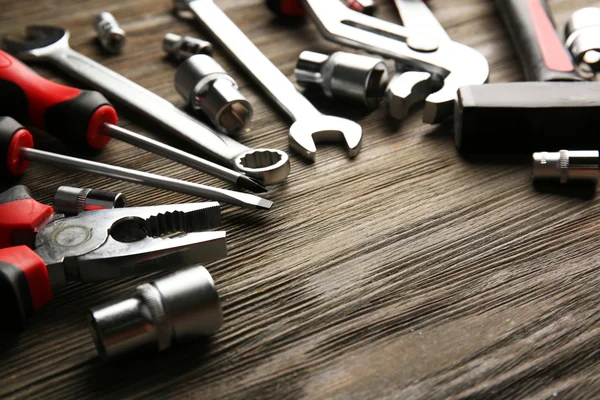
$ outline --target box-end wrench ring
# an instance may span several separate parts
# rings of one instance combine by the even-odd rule
[[[166,130],[188,142],[213,157],[223,165],[235,169],[252,177],[259,179],[268,185],[283,182],[290,172],[289,156],[281,150],[269,149],[252,149],[226,136],[215,132],[166,100],[115,72],[71,49],[69,45],[69,32],[61,28],[46,26],[27,26],[27,41],[21,42],[5,39],[3,45],[6,50],[22,60],[50,62],[68,74],[132,109]]]
[[[246,36],[212,0],[174,0],[175,8],[182,16],[187,18],[189,13],[193,14],[203,27],[212,33],[215,38],[222,46],[237,62],[294,122],[289,131],[290,147],[310,161],[314,161],[316,154],[316,147],[315,142],[339,142],[343,144],[350,157],[354,157],[359,153],[362,140],[362,127],[349,119],[325,115],[321,113],[300,93],[296,89],[293,84]]]

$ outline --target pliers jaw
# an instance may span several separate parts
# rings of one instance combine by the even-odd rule
[[[85,212],[73,217],[55,219],[42,228],[36,239],[36,252],[46,263],[52,286],[59,287],[71,280],[90,282],[138,274],[148,273],[167,268],[175,268],[193,263],[213,261],[226,255],[226,232],[199,232],[220,226],[220,208],[217,202],[208,202],[92,211]]]

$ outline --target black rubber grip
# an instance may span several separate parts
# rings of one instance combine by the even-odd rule
[[[50,107],[45,111],[44,116],[45,127],[46,131],[63,142],[83,148],[88,147],[88,137],[87,135],[88,127],[96,110],[104,105],[111,105],[108,101],[101,93],[94,91],[86,91],[82,90],[78,96],[72,99],[54,105]]]
[[[521,154],[542,151],[557,151],[562,149],[583,150],[593,150],[600,149],[600,134],[595,128],[600,122],[600,84],[585,82],[513,82],[461,87],[459,90],[455,113],[455,141],[458,149],[462,154],[487,153]]]
[[[0,97],[0,115],[12,117],[14,119],[23,123],[27,123],[30,119],[28,110],[29,106],[26,95],[20,87],[15,83],[6,80],[0,79],[0,93],[2,94]]]
[[[519,57],[524,70],[526,79],[530,81],[578,81],[583,80],[576,72],[570,55],[565,48],[558,35],[546,0],[496,0],[496,5],[511,38],[514,47]]]
[[[271,11],[278,15],[288,17],[304,17],[305,13],[301,0],[266,0],[266,4]]]
[[[15,332],[20,332],[24,330],[27,319],[33,314],[34,310],[32,299],[27,279],[25,273],[19,268],[11,264],[0,261],[0,328],[2,331]]]

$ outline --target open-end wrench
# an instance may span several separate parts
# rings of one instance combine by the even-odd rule
[[[28,26],[26,30],[27,40],[22,42],[5,39],[3,45],[6,50],[22,60],[50,62],[73,77],[82,81],[144,116],[166,130],[187,141],[208,154],[224,165],[242,172],[261,180],[266,184],[280,183],[286,179],[290,171],[289,158],[285,152],[273,149],[253,149],[245,146],[226,136],[215,132],[176,107],[166,100],[124,77],[75,51],[69,47],[69,32],[61,28],[45,26]]]
[[[344,144],[350,157],[354,157],[359,153],[362,139],[362,128],[356,123],[347,119],[322,114],[300,93],[296,89],[293,84],[245,35],[212,0],[175,0],[175,7],[180,13],[191,12],[205,28],[213,34],[215,38],[248,73],[294,122],[290,128],[289,133],[290,147],[309,160],[315,160],[316,150],[315,142],[336,141]]]
[[[447,35],[433,14],[422,0],[395,0],[404,24],[410,27],[395,24],[351,10],[337,0],[302,0],[305,8],[323,36],[328,40],[394,59],[406,73],[400,76],[400,88],[397,92],[398,96],[407,98],[400,107],[405,109],[416,100],[426,97],[426,101],[423,120],[428,123],[438,123],[452,115],[458,88],[465,85],[478,85],[486,82],[489,75],[489,66],[485,57],[477,51],[465,45],[452,41]],[[412,71],[419,72],[407,74]]]

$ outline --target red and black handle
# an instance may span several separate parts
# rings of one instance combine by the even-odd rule
[[[21,148],[26,147],[32,148],[34,144],[31,133],[11,117],[0,117],[0,177],[17,177],[24,174],[29,165],[29,160],[23,157],[21,153]],[[0,237],[0,247],[4,247],[4,242]]]
[[[66,143],[99,149],[105,146],[111,138],[103,133],[103,125],[106,123],[117,124],[117,113],[104,96],[98,92],[81,90],[58,84],[42,77],[7,53],[0,50],[0,115],[10,116],[23,124],[33,126],[46,132]]]
[[[301,0],[266,0],[266,3],[269,9],[278,15],[288,17],[303,17],[306,13]]]
[[[53,214],[52,207],[35,202],[26,186],[18,185],[0,194],[0,324],[1,330],[18,332],[23,330],[28,317],[52,298],[52,294],[50,281],[45,263],[32,249],[23,243],[32,243],[34,239],[36,228]]]
[[[565,48],[556,31],[553,19],[549,8],[545,0],[496,0],[496,5],[506,26],[524,69],[526,79],[530,81],[581,81],[582,79],[575,70],[572,58]]]

